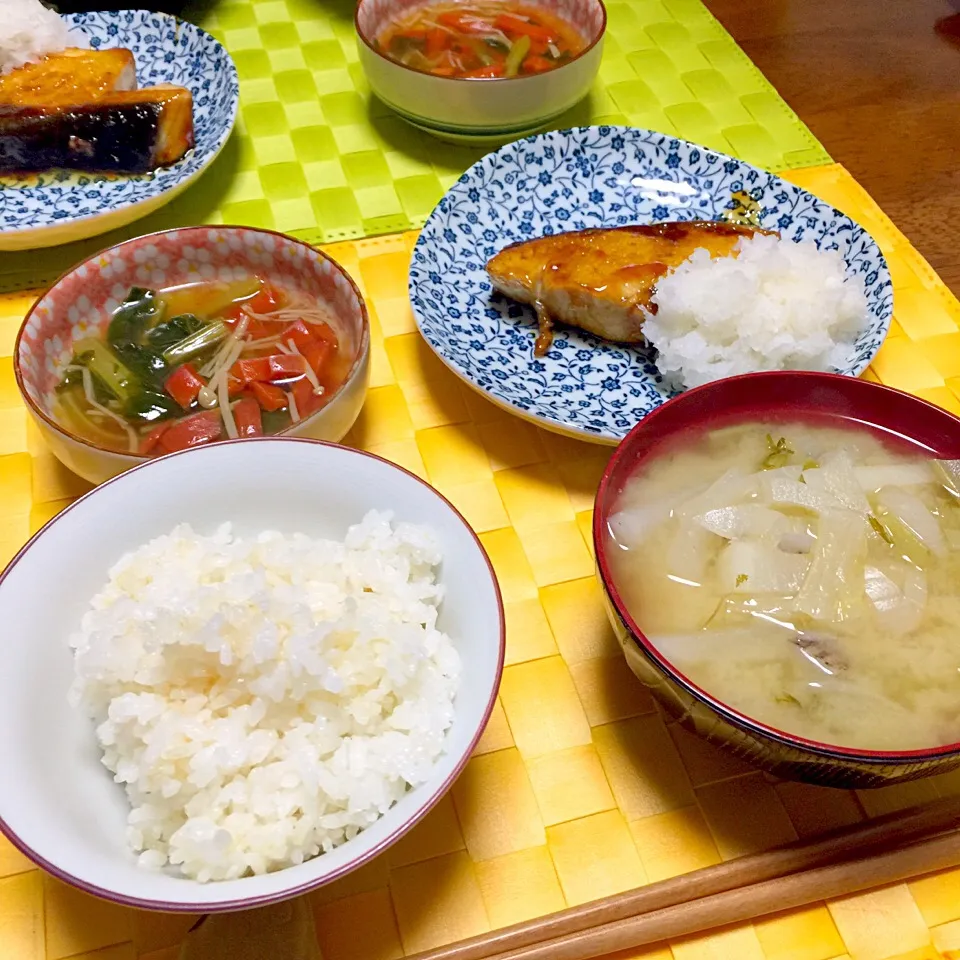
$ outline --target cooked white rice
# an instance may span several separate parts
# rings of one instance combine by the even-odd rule
[[[131,808],[126,837],[145,867],[178,866],[183,875],[205,882],[277,870],[330,850],[376,821],[413,786],[428,780],[452,722],[461,662],[449,638],[435,627],[443,590],[435,575],[441,556],[430,528],[391,522],[391,514],[371,512],[339,542],[269,532],[248,539],[235,536],[228,524],[206,537],[184,525],[128,554],[115,565],[72,639],[77,678],[70,696],[95,718],[104,763],[125,786]]]
[[[771,236],[759,235],[739,241],[737,256],[712,259],[703,248],[658,282],[655,298],[658,312],[644,321],[644,334],[658,351],[657,367],[669,382],[688,388],[721,378],[756,371],[785,369],[832,370],[849,354],[850,346],[867,323],[867,303],[860,281],[847,278],[844,260],[838,251],[821,251],[812,243],[797,243]]]
[[[59,52],[68,47],[88,48],[89,42],[80,31],[69,29],[65,21],[55,12],[46,7],[38,0],[3,0],[0,12],[0,76],[27,63],[38,60],[46,55]]]

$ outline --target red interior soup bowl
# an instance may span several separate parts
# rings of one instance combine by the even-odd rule
[[[52,451],[70,470],[97,484],[148,458],[215,441],[265,435],[285,435],[339,442],[356,420],[368,389],[369,320],[364,300],[351,278],[335,261],[305,243],[274,232],[243,227],[205,226],[170,230],[126,241],[89,258],[60,277],[34,304],[21,327],[14,350],[15,375],[27,408]]]
[[[949,568],[960,530],[960,487],[952,481],[960,454],[960,419],[918,398],[871,382],[828,374],[789,371],[754,374],[717,381],[679,395],[643,419],[618,446],[601,481],[596,499],[593,532],[598,568],[610,618],[630,667],[672,717],[703,738],[778,776],[838,787],[875,787],[943,772],[960,765],[960,727],[948,712],[951,685],[960,668],[960,631],[951,660],[954,624]],[[674,545],[689,528],[699,538],[693,552],[674,552]],[[786,526],[747,527],[775,516]],[[917,515],[917,502],[936,520],[932,524]],[[748,508],[716,506],[725,497]],[[707,588],[723,594],[717,605]],[[901,524],[901,507],[912,517]],[[748,466],[729,465],[744,456]]]

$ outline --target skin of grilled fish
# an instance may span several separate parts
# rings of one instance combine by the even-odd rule
[[[577,231],[538,238],[508,246],[489,261],[486,268],[495,289],[510,298],[537,307],[541,325],[541,337],[548,333],[551,320],[583,329],[605,340],[626,343],[643,342],[643,319],[656,305],[651,305],[658,279],[685,260],[698,248],[706,248],[713,257],[729,256],[740,239],[762,231],[752,227],[712,221],[684,221]],[[545,352],[538,340],[538,354]]]
[[[127,49],[86,50],[71,48],[14,70],[0,77],[0,106],[53,108],[58,106],[88,103],[121,91],[136,90],[137,82],[135,62],[132,52]]]
[[[50,108],[0,106],[0,172],[21,173],[60,168],[97,172],[144,173],[176,162],[194,145],[192,95],[185,89],[166,84],[139,90],[123,91],[87,103]]]

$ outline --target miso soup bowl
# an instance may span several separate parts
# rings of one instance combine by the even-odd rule
[[[369,376],[370,333],[367,307],[355,283],[335,261],[302,241],[271,231],[232,226],[205,226],[173,229],[133,239],[99,252],[64,274],[32,305],[19,332],[13,353],[16,381],[31,417],[54,455],[72,471],[95,485],[147,460],[143,457],[104,447],[75,433],[58,420],[54,411],[55,389],[73,353],[73,342],[100,332],[132,286],[161,288],[202,281],[230,280],[256,274],[307,294],[328,305],[336,316],[341,343],[355,358],[345,381],[322,408],[278,434],[339,442],[355,422],[365,399]]]
[[[644,635],[620,595],[611,572],[607,523],[627,479],[666,450],[706,429],[753,420],[808,420],[829,426],[856,424],[885,433],[931,457],[960,459],[960,419],[942,409],[903,392],[863,380],[822,373],[787,371],[752,374],[714,382],[681,394],[645,417],[618,446],[605,472],[596,497],[593,531],[599,578],[604,590],[608,613],[630,668],[670,715],[698,736],[777,776],[835,787],[855,788],[876,787],[944,772],[960,766],[960,742],[905,752],[859,750],[810,740],[767,726],[734,709],[694,683],[668,661]]]
[[[588,42],[580,55],[562,66],[538,75],[506,78],[472,79],[438,77],[418,71],[388,58],[376,48],[375,39],[392,20],[423,4],[426,0],[359,0],[354,14],[360,63],[374,94],[404,120],[441,139],[459,142],[495,144],[530,134],[544,128],[587,95],[600,67],[607,18],[603,0],[524,0],[526,6],[542,7],[573,24]]]
[[[472,754],[495,702],[504,656],[504,613],[496,577],[476,534],[451,504],[420,478],[376,456],[337,445],[299,439],[270,437],[217,443],[155,459],[104,483],[66,508],[33,537],[0,575],[0,621],[3,625],[4,670],[0,670],[0,829],[21,851],[58,878],[99,897],[139,908],[200,913],[245,909],[283,900],[341,878],[385,851],[419,822],[447,791]],[[156,871],[140,867],[124,835],[129,808],[123,788],[102,764],[93,721],[67,701],[74,670],[69,638],[120,557],[185,522],[204,535],[228,521],[239,535],[254,536],[268,529],[338,540],[371,509],[393,511],[395,519],[429,526],[437,536],[443,558],[439,575],[446,589],[436,625],[449,635],[460,656],[463,672],[443,750],[424,782],[406,792],[379,820],[329,852],[270,874],[203,883],[184,877],[176,870]],[[0,948],[0,957],[12,960],[9,949]]]

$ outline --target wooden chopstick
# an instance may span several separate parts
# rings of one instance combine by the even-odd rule
[[[805,871],[907,844],[960,826],[960,798],[948,798],[892,814],[849,829],[833,832],[813,841],[797,843],[730,861],[642,887],[411,956],[407,960],[481,960],[513,954],[525,948],[639,916]]]
[[[692,935],[729,924],[744,922],[772,913],[800,907],[826,899],[847,895],[960,865],[960,833],[955,832],[887,852],[800,872],[620,920],[494,956],[493,960],[586,960],[629,948],[634,948]]]

